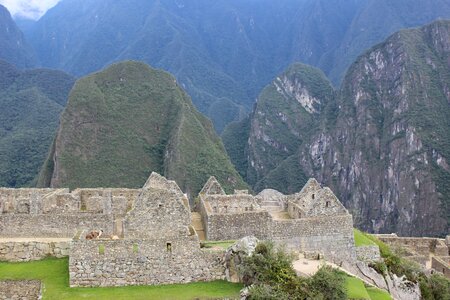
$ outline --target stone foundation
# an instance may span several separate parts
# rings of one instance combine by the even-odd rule
[[[34,280],[9,280],[5,281],[0,281],[0,300],[33,300],[42,299],[42,286],[40,281]]]

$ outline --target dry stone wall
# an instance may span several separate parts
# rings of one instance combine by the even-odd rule
[[[60,258],[69,256],[70,246],[70,241],[56,241],[52,242],[46,241],[0,241],[0,261],[20,262],[36,260],[39,260],[49,256]]]
[[[289,248],[293,248],[302,251],[319,251],[331,260],[338,262],[344,260],[355,260],[356,256],[354,243],[353,224],[352,215],[346,215],[322,217],[285,220],[273,220],[270,225],[270,230],[269,239],[285,244]]]
[[[122,240],[115,240],[75,241],[69,260],[70,283],[71,287],[141,285],[148,285],[182,283],[198,281],[208,281],[224,279],[225,270],[222,262],[224,254],[200,250],[197,236],[193,236],[174,240],[161,239],[149,240],[136,239]]]
[[[240,194],[229,195],[219,194],[200,194],[199,210],[204,224],[207,240],[235,240],[251,235],[255,236],[260,239],[272,240],[299,251],[318,251],[334,261],[355,260],[356,256],[354,241],[352,217],[328,188],[321,188],[315,179],[311,179],[299,194],[281,196],[271,191],[266,193],[274,195],[275,199],[280,199],[288,205],[279,205],[280,209],[287,208],[285,212],[277,212],[273,215],[258,205],[258,198],[250,195]],[[248,210],[255,203],[259,206],[254,211]],[[279,217],[276,213],[289,216]],[[209,180],[216,185],[217,181]],[[259,203],[265,203],[260,199]]]
[[[113,233],[113,215],[83,213],[78,214],[64,215],[34,215],[8,214],[0,215],[0,237],[37,237],[60,238],[71,238],[83,232],[85,233],[89,231],[102,229],[109,235]]]
[[[250,212],[227,214],[209,214],[207,218],[206,229],[207,227],[206,236],[208,240],[234,240],[242,238],[246,236],[255,236],[260,239],[267,239],[270,235],[269,225],[271,221],[271,218],[268,212],[264,211],[258,212]]]

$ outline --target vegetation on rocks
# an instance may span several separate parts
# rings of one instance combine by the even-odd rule
[[[396,232],[401,235],[442,236],[447,235],[450,218],[450,152],[450,101],[449,95],[450,70],[447,60],[449,55],[450,21],[437,21],[424,27],[400,31],[362,55],[350,66],[339,90],[334,93],[329,81],[319,70],[296,63],[279,76],[261,92],[253,112],[250,116],[248,134],[243,133],[242,128],[235,124],[229,126],[223,134],[226,148],[234,163],[246,180],[257,192],[265,188],[275,188],[284,193],[297,192],[309,177],[314,177],[333,190],[353,215],[357,227],[372,232]],[[247,137],[246,147],[233,143],[239,137]]]
[[[43,168],[39,180],[39,186],[69,187],[73,189],[79,187],[118,187],[141,188],[150,174],[153,170],[175,181],[189,195],[196,195],[210,176],[216,176],[227,191],[246,186],[228,158],[221,140],[216,134],[210,121],[195,109],[186,93],[179,87],[174,77],[163,71],[152,69],[143,63],[133,62],[123,62],[112,66],[103,71],[78,80],[70,94],[67,106],[61,117],[58,133],[46,164]]]
[[[383,261],[371,265],[377,272],[386,276],[387,276],[389,272],[393,273],[400,277],[404,276],[409,280],[415,283],[419,283],[422,299],[429,300],[446,299],[450,299],[450,280],[444,276],[438,273],[427,276],[417,264],[412,261],[402,257],[400,249],[395,251],[374,236],[367,234],[363,234],[379,246],[381,256]]]

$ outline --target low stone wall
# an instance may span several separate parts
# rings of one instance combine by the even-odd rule
[[[94,240],[90,241],[82,240],[73,242],[69,262],[70,286],[75,287],[108,286],[139,285],[149,285],[183,283],[224,279],[225,271],[223,264],[223,253],[200,250],[197,236],[193,236],[170,241],[164,240],[144,240],[140,239],[128,240]]]
[[[4,241],[0,240],[0,261],[21,262],[26,261],[39,260],[49,256],[60,258],[65,257],[69,255],[70,245],[71,240],[55,241]]]
[[[437,271],[441,273],[445,276],[450,279],[450,266],[448,262],[449,262],[450,257],[432,257],[432,262],[431,267]]]
[[[390,246],[396,247],[403,247],[408,248],[414,251],[418,254],[423,255],[429,255],[431,252],[437,256],[449,256],[449,249],[444,239],[433,238],[423,237],[399,237],[395,235],[377,235],[378,238]]]
[[[9,280],[5,281],[0,281],[0,300],[21,300],[26,299],[31,300],[42,299],[42,285],[40,281],[34,280]]]
[[[375,246],[360,246],[355,248],[356,252],[357,259],[364,262],[373,262],[380,261],[381,259],[379,247],[374,245]]]

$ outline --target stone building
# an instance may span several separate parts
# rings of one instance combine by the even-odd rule
[[[176,184],[153,172],[140,192],[132,209],[126,214],[123,224],[123,238],[116,240],[86,240],[82,239],[73,241],[70,256],[69,266],[71,286],[107,286],[167,284],[224,279],[224,268],[221,262],[221,254],[201,249],[198,237],[194,229],[190,226],[191,220],[191,214],[188,200]]]
[[[214,280],[224,278],[224,268],[221,262],[222,253],[201,249],[197,234],[191,226],[191,214],[188,200],[176,184],[153,172],[142,189],[78,189],[71,192],[67,189],[0,189],[0,260],[19,261],[37,259],[50,255],[69,254],[70,286],[108,286],[164,284]],[[102,238],[94,240],[86,240],[84,235],[93,230],[104,230]],[[117,239],[110,239],[115,235]]]
[[[284,244],[296,250],[317,253],[337,262],[350,261],[356,258],[354,247],[352,217],[328,188],[323,188],[312,178],[298,194],[285,195],[273,190],[266,190],[254,197],[246,191],[238,191],[228,196],[214,177],[210,178],[199,194],[198,212],[192,213],[188,200],[176,183],[153,172],[142,189],[117,189],[109,188],[68,190],[64,189],[0,189],[0,260],[21,261],[39,259],[49,255],[59,257],[69,255],[70,286],[111,286],[165,284],[224,279],[223,251],[218,252],[200,247],[199,231],[192,225],[198,216],[197,228],[202,228],[207,240],[235,240],[250,235]],[[100,229],[104,231],[101,239],[85,240],[86,233]]]
[[[323,189],[315,179],[310,179],[300,192],[292,195],[285,195],[273,190],[265,190],[255,197],[239,190],[232,195],[226,195],[220,185],[215,178],[211,177],[200,193],[198,209],[201,215],[207,240],[234,240],[249,235],[253,235],[260,239],[273,241],[284,244],[290,248],[300,251],[320,253],[328,258],[337,262],[345,260],[352,260],[356,258],[354,242],[352,217],[328,187]]]

